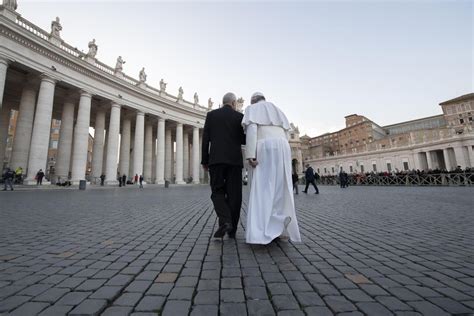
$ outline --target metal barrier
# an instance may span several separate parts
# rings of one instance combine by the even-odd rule
[[[383,176],[381,175],[349,175],[348,184],[354,186],[474,186],[474,173],[468,173],[452,173],[430,174],[416,174],[394,175]],[[340,185],[339,178],[335,176],[328,177],[323,175],[320,180],[320,184],[325,185]]]

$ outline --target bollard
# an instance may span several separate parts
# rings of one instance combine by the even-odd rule
[[[85,190],[86,188],[86,180],[80,180],[79,183],[79,190]]]

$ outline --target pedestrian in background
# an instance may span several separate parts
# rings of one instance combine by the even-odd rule
[[[319,194],[319,190],[315,182],[316,179],[314,171],[312,167],[308,164],[306,166],[305,176],[306,184],[305,190],[302,192],[307,193],[309,185],[310,184],[312,184],[316,192],[315,193],[315,194]]]
[[[127,183],[127,177],[124,173],[122,177],[122,184],[124,187]]]
[[[100,183],[101,186],[104,186],[105,179],[105,175],[103,173],[100,177],[101,182]]]
[[[37,185],[42,185],[42,181],[45,175],[43,171],[42,170],[41,168],[37,173],[36,175]]]
[[[299,193],[298,185],[299,177],[296,171],[293,171],[292,176],[293,187],[293,191],[298,195]]]
[[[143,182],[144,178],[143,175],[140,175],[139,180],[139,188],[143,188]]]
[[[15,175],[13,171],[9,168],[8,167],[4,170],[3,177],[4,183],[4,187],[3,191],[7,191],[7,187],[10,187],[11,191],[13,191],[13,185],[12,183]]]

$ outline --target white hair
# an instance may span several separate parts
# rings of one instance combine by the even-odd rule
[[[237,100],[237,99],[235,94],[231,92],[229,92],[225,94],[222,101],[223,105],[233,105],[231,104]]]

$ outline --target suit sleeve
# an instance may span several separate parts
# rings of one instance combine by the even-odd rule
[[[246,159],[255,159],[257,155],[257,134],[258,128],[257,124],[251,124],[247,126],[246,133]]]
[[[210,126],[209,120],[210,122],[209,112],[208,114],[205,123],[203,131],[202,144],[202,155],[201,164],[204,165],[208,165],[209,163],[209,154],[210,134]]]
[[[240,122],[239,123],[241,127],[241,143],[242,145],[246,145],[246,137],[244,129],[241,123],[243,120],[243,116],[244,118],[243,114],[240,118]]]

